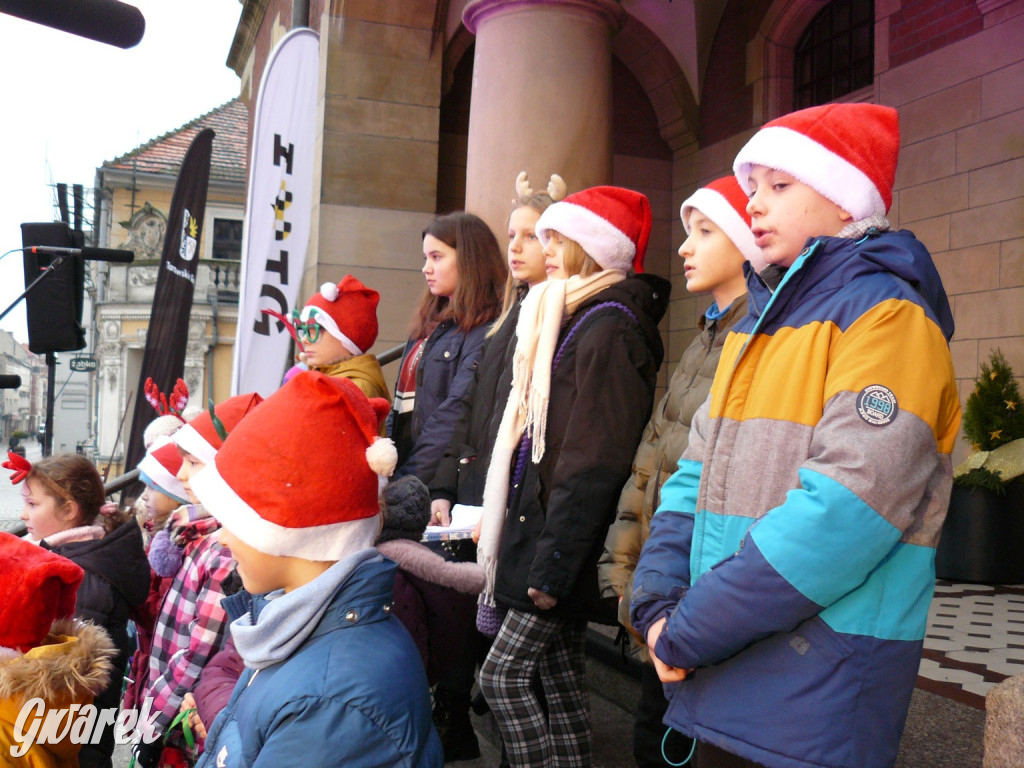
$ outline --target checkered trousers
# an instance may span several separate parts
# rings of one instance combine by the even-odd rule
[[[591,731],[588,695],[585,682],[584,649],[586,623],[584,619],[556,617],[510,609],[480,671],[480,687],[494,714],[512,766],[536,768],[588,768],[591,764]],[[539,675],[547,711],[546,715],[533,689],[533,677]]]

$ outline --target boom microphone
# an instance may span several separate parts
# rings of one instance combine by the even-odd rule
[[[16,389],[21,387],[22,381],[20,375],[0,375],[0,389]]]
[[[72,2],[65,0],[0,0],[0,13],[4,13],[59,30],[124,49],[130,48],[141,42],[145,29],[145,20],[142,14],[136,7],[114,0],[76,0]]]
[[[62,254],[79,256],[85,260],[93,260],[123,263],[132,263],[134,259],[134,251],[128,250],[97,248],[90,247],[76,248],[53,246],[39,245],[28,247],[24,249],[33,254],[57,255]]]

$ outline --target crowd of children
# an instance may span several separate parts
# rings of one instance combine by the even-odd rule
[[[686,289],[711,300],[658,405],[653,406],[670,283],[642,271],[653,219],[646,196],[620,187],[592,187],[567,196],[561,178],[534,194],[522,173],[508,224],[507,262],[485,222],[465,211],[436,217],[422,233],[425,283],[391,397],[373,347],[379,294],[351,276],[324,285],[291,320],[301,363],[271,397],[243,394],[187,415],[179,388],[146,438],[140,518],[125,521],[106,501],[101,477],[83,456],[54,456],[32,463],[13,452],[5,464],[24,485],[26,537],[0,536],[0,742],[14,749],[42,749],[12,726],[30,695],[41,690],[44,710],[93,701],[101,708],[151,709],[134,747],[140,766],[358,765],[431,767],[481,754],[467,713],[475,683],[503,738],[503,765],[584,768],[593,763],[583,644],[587,621],[621,622],[645,664],[633,735],[637,766],[885,766],[894,762],[919,660],[960,410],[948,344],[953,330],[951,311],[930,254],[909,232],[892,232],[887,218],[900,143],[897,111],[866,103],[804,109],[768,123],[738,152],[732,174],[693,192],[679,209],[686,239],[679,249]],[[90,744],[47,744],[58,765],[111,766],[114,731]],[[427,525],[449,525],[454,502],[481,509],[473,541],[423,544]]]

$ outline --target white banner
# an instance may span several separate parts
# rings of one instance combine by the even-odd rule
[[[303,27],[287,33],[270,54],[261,82],[255,110],[247,202],[243,234],[238,318],[232,372],[232,394],[256,391],[265,397],[277,390],[290,363],[287,358],[291,336],[285,326],[261,310],[267,309],[288,317],[296,303],[310,237],[313,185],[314,150],[319,74],[319,42],[317,32]]]

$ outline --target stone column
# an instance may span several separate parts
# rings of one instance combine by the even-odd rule
[[[471,0],[464,11],[463,22],[476,39],[467,157],[466,208],[487,221],[503,243],[517,172],[527,170],[533,190],[542,190],[553,172],[563,176],[570,192],[612,180],[611,71],[611,36],[619,28],[624,12],[615,0]]]

